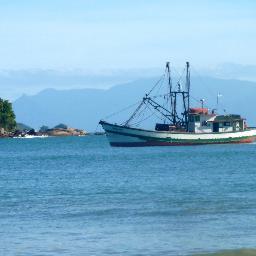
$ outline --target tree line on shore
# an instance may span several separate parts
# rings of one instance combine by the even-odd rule
[[[12,107],[12,103],[11,103],[7,100],[0,98],[0,125],[1,133],[8,132],[6,133],[15,131],[16,127],[15,113],[14,112]]]
[[[15,114],[12,107],[12,103],[11,103],[7,100],[0,98],[0,137],[11,137],[20,136],[33,135],[37,136],[39,135],[62,136],[78,136],[88,134],[84,131],[79,129],[71,128],[64,124],[60,124],[52,128],[50,128],[46,126],[42,126],[38,132],[37,132],[32,128],[21,123],[16,123],[15,116]]]

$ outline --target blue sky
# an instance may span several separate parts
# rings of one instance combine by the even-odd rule
[[[160,67],[166,60],[170,60],[179,66],[188,59],[197,67],[209,67],[225,62],[245,64],[254,64],[256,59],[256,1],[242,0],[213,0],[195,1],[133,0],[128,1],[108,0],[35,0],[0,0],[0,69],[107,69],[118,69]]]

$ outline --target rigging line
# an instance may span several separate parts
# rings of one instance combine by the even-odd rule
[[[201,103],[201,101],[194,97],[190,94],[190,97],[195,101],[198,103]]]
[[[190,94],[190,98],[194,100],[196,102],[200,104],[201,104],[201,100],[198,99],[194,97]],[[211,109],[209,105],[205,104],[204,105],[205,107],[209,109]]]
[[[124,111],[131,108],[132,107],[136,106],[137,105],[142,102],[141,100],[124,108],[120,110],[109,115],[104,117],[104,119],[107,119]]]
[[[161,117],[157,115],[155,109],[156,111],[155,107],[153,111],[151,108],[154,108],[152,107],[154,106],[150,105],[148,106],[147,106],[149,111],[159,119],[164,121],[166,117]],[[159,113],[161,113],[160,111]]]
[[[190,95],[191,98],[198,103],[201,104],[201,101]],[[209,109],[211,108],[206,104],[204,104],[204,108],[205,107]]]
[[[149,91],[147,95],[151,95],[150,94],[156,87],[165,77],[165,74],[163,74],[160,78],[155,84],[150,91]]]
[[[164,76],[162,80],[161,79],[161,83],[158,88],[157,93],[159,93],[161,88],[162,88],[164,83],[166,74],[164,74]]]
[[[112,113],[109,115],[103,118],[106,119],[107,119],[120,113],[138,104],[142,102],[141,100],[137,102],[116,112]],[[158,84],[162,81],[162,85],[163,83],[163,79],[164,81],[165,74],[163,74],[153,87],[149,92],[148,95],[153,91]]]
[[[177,77],[175,78],[179,77],[182,77],[183,70],[180,74],[180,70],[179,72],[175,67],[172,67],[172,70],[176,71],[174,72],[177,73]]]
[[[196,74],[199,79],[200,84],[209,92],[212,97],[215,96],[216,92],[215,94],[209,87],[203,85],[207,84],[205,83],[203,78],[200,74],[194,67],[194,66],[191,65],[191,68],[194,73],[196,73]]]
[[[133,120],[134,120],[135,124],[139,122],[140,118],[143,118],[145,116],[145,112],[147,107],[146,105],[147,103],[143,103],[145,104],[143,107],[145,107],[141,110],[140,111],[136,116],[137,121],[136,119],[135,121],[135,117]],[[133,125],[134,123],[130,124]]]
[[[163,121],[165,120],[165,117],[159,117],[156,113],[156,112],[151,109],[150,106],[147,106],[150,112],[154,115],[159,119]]]
[[[144,109],[141,109],[145,103],[143,100],[133,113],[128,120],[125,121],[120,124],[123,125],[127,125],[134,119],[139,117],[144,110],[145,108],[144,106]]]
[[[132,124],[133,126],[137,126],[143,122],[144,121],[148,119],[154,115],[155,116],[159,119],[163,121],[164,121],[164,118],[159,117],[147,104],[146,107],[148,110],[149,110],[151,114],[145,118],[141,120],[137,121],[137,122]]]
[[[144,112],[140,119],[133,123],[132,126],[137,126],[145,120],[149,118],[147,116],[145,119],[145,112]]]
[[[179,83],[184,75],[186,68],[184,68],[177,82]]]
[[[142,106],[145,108],[143,108],[139,111],[137,113],[134,117],[133,119],[138,118],[143,114],[146,108],[146,105]],[[144,103],[145,105],[145,102]]]
[[[194,66],[191,65],[191,69],[195,74],[196,72],[196,74],[199,79],[200,84],[207,90],[212,97],[216,96],[215,95],[215,93],[208,87],[203,85],[205,84],[205,83],[203,78],[200,74],[194,67]],[[198,101],[199,102],[201,101],[194,98],[194,100]],[[206,105],[205,105],[206,107],[208,106]],[[209,109],[209,106],[208,107]]]
[[[170,111],[166,109],[161,105],[157,102],[155,101],[151,98],[147,98],[148,103],[156,110],[159,112],[161,112],[163,115],[162,111],[167,112],[165,113],[169,113],[170,116],[171,112]]]
[[[157,87],[160,82],[162,82],[160,86],[160,89],[163,84],[164,79],[166,74],[163,74],[153,87],[149,92],[147,95],[147,96]],[[112,116],[121,112],[139,103],[141,104],[138,106],[140,106],[144,103],[144,99],[141,101],[137,102],[137,103],[130,106],[118,112],[111,115],[109,116]],[[126,122],[125,124],[127,124],[137,115],[136,111],[138,111],[136,110],[140,107],[138,107],[133,114]]]
[[[224,106],[226,105],[219,102],[219,109],[222,109],[223,112],[227,112],[227,108]]]
[[[175,85],[175,89],[176,88],[178,83],[180,83],[181,80],[184,76],[184,74],[186,70],[186,68],[183,68],[181,73],[175,68],[173,66],[174,71],[176,72],[178,76],[178,79],[175,84],[174,82]]]
[[[96,133],[98,130],[98,128],[100,124],[98,123],[95,129],[94,133]]]
[[[153,99],[166,96],[170,96],[170,93],[164,93],[166,94],[161,94],[152,96],[149,98]]]
[[[139,122],[131,124],[134,126],[137,126],[151,117],[153,114],[152,114],[148,116],[142,120],[139,121]]]
[[[132,124],[136,126],[137,125],[138,126],[140,124],[154,115],[158,118],[158,119],[163,120],[165,119],[158,117],[160,116],[157,116],[155,112],[151,110],[152,109],[148,106],[147,105],[148,110],[152,113],[150,115],[145,118],[141,120],[136,123]]]
[[[169,102],[168,97],[164,105],[164,108],[167,108],[169,106]],[[163,121],[164,121],[164,124],[167,120],[166,116]]]
[[[140,110],[144,103],[144,98],[141,103],[140,103],[132,114],[129,118],[125,123],[125,124],[123,125],[128,126],[130,122],[131,121],[135,118],[137,114]]]

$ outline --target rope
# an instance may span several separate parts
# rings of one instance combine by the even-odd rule
[[[143,100],[140,105],[138,107],[137,113],[135,109],[135,111],[131,117],[127,120],[120,124],[123,125],[127,125],[134,119],[136,118],[134,117],[138,118],[141,114],[142,113],[144,112],[145,106],[144,109],[139,109],[138,110],[138,108],[141,108],[143,103],[145,104],[145,103]]]
[[[151,115],[154,115],[159,119],[163,121],[165,120],[165,116],[164,118],[160,117],[155,113],[157,112],[151,111],[153,110],[149,107],[148,106],[149,111],[153,114]]]
[[[203,85],[203,87],[207,90],[212,97],[215,97],[217,94],[212,91],[209,87],[205,86],[204,85],[207,83],[205,83],[203,78],[196,69],[192,66],[191,65],[191,69],[192,69],[195,74],[196,72],[196,74],[199,79],[200,84]]]
[[[94,133],[96,133],[98,129],[99,125],[99,123],[98,123],[95,129]]]
[[[151,115],[142,120],[138,121],[140,122],[134,123],[131,125],[136,126],[138,127],[139,125],[140,124],[144,121],[150,118],[153,114],[151,114]]]
[[[141,100],[137,102],[122,109],[116,112],[114,112],[109,115],[104,117],[103,119],[107,119],[123,112],[126,110],[127,110],[137,105],[142,102]],[[162,82],[158,91],[159,91],[163,84],[164,78],[165,78],[165,74],[163,74],[160,78],[155,84],[152,88],[147,95],[149,95],[157,86],[160,82]]]
[[[156,87],[160,82],[164,80],[165,76],[165,75],[164,73],[152,88],[147,95],[149,95]]]
[[[142,102],[141,100],[137,102],[122,109],[109,115],[104,117],[103,119],[107,119],[120,113],[125,111],[126,110],[127,110],[137,105]]]

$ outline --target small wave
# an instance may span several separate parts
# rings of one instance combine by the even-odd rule
[[[216,252],[210,253],[193,254],[193,256],[256,256],[256,249],[236,249],[232,250],[224,250]]]
[[[40,136],[29,135],[27,136],[22,137],[18,136],[12,137],[15,139],[27,139],[42,138],[48,138],[49,136],[44,135]]]

